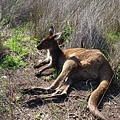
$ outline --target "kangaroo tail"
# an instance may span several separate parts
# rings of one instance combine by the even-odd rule
[[[97,89],[94,90],[91,95],[88,101],[88,107],[91,112],[96,116],[102,119],[103,120],[107,120],[109,119],[105,117],[98,109],[98,101],[103,94],[104,96],[104,94],[109,86],[110,82],[106,80],[103,80],[97,88]]]

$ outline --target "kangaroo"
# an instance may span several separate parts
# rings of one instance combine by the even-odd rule
[[[44,95],[46,96],[40,98],[48,98],[50,97],[66,95],[69,88],[74,82],[76,80],[83,80],[94,79],[94,80],[98,79],[100,80],[100,84],[98,86],[92,93],[89,98],[88,103],[88,107],[91,112],[96,116],[104,120],[108,120],[108,118],[103,115],[98,109],[98,105],[100,97],[104,95],[110,84],[112,80],[113,76],[113,70],[112,70],[108,61],[104,55],[103,53],[96,49],[73,48],[62,50],[59,46],[56,39],[57,39],[60,37],[61,33],[58,33],[54,34],[54,29],[52,25],[49,30],[49,34],[41,40],[42,41],[38,44],[37,49],[40,50],[44,49],[48,50],[49,56],[48,58],[41,62],[37,65],[34,67],[38,67],[43,66],[43,68],[39,71],[39,75],[40,74],[47,69],[53,67],[61,68],[61,72],[54,82],[47,88],[40,88],[42,87],[34,88],[30,88],[33,90],[40,90],[47,95]],[[47,90],[47,94],[46,93]]]

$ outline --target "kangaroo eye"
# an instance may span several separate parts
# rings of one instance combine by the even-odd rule
[[[44,42],[45,46],[47,43],[48,42]]]

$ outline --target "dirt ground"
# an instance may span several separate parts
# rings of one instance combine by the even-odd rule
[[[89,82],[91,83],[84,81],[76,81],[71,87],[69,90],[69,93],[67,97],[54,100],[40,101],[38,100],[29,104],[24,104],[25,102],[35,98],[39,95],[20,95],[20,90],[26,88],[28,88],[34,86],[39,86],[46,87],[50,85],[54,80],[52,74],[49,74],[52,72],[52,68],[51,70],[47,70],[43,73],[47,74],[40,77],[36,77],[35,74],[37,70],[33,68],[34,62],[41,58],[41,56],[39,56],[34,58],[36,59],[29,62],[32,63],[27,67],[18,69],[9,74],[9,78],[11,85],[12,83],[13,96],[19,101],[14,102],[14,119],[17,120],[97,120],[97,118],[93,116],[90,112],[87,107],[87,101],[92,91],[92,86],[97,86],[95,82]],[[109,120],[120,120],[120,85],[118,84],[113,86],[108,90],[108,91],[104,98],[99,107],[99,110],[106,116],[108,116]]]

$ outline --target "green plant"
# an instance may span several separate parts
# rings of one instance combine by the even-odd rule
[[[113,57],[115,58],[115,55],[117,58],[117,53],[118,55],[120,50],[118,49],[120,40],[120,32],[116,32],[112,30],[111,31],[107,33],[105,38],[106,38],[104,42],[103,44],[102,42],[102,46],[101,50],[109,60]]]
[[[21,56],[22,57],[26,55],[28,51],[26,48],[23,48],[23,45],[22,45],[17,41],[13,39],[12,39],[8,42],[9,41],[5,42],[4,41],[4,46],[11,50],[13,52],[17,55]]]
[[[107,34],[107,37],[108,41],[114,43],[119,41],[120,39],[120,32],[116,32],[112,30]]]
[[[41,115],[40,114],[36,114],[35,117],[36,120],[40,120],[41,119]]]
[[[1,25],[5,25],[9,24],[11,19],[12,19],[12,15],[9,13],[6,17],[2,19],[1,23],[3,24]]]
[[[116,32],[112,30],[107,34],[107,38],[106,36],[107,40],[107,41],[109,44],[110,45],[109,58],[111,57],[111,63],[113,63],[113,67],[115,72],[115,76],[117,77],[118,82],[120,82],[120,64],[119,59],[120,61],[120,54],[119,56],[120,48],[119,50],[120,46],[120,32]]]
[[[34,37],[34,41],[37,43],[39,43],[40,42],[39,37]]]
[[[12,69],[16,68],[23,67],[27,64],[24,60],[27,56],[28,58],[28,55],[33,55],[33,52],[36,50],[32,50],[31,46],[32,48],[31,43],[33,46],[33,42],[31,41],[30,40],[30,35],[27,33],[29,32],[28,29],[30,26],[29,24],[24,27],[16,29],[10,29],[11,33],[11,37],[9,37],[5,39],[3,39],[3,46],[8,49],[9,53],[9,55],[7,55],[2,61],[2,65],[1,63],[0,68],[14,68]],[[5,34],[4,31],[2,35],[5,35],[7,36],[7,33]]]
[[[53,78],[56,79],[60,73],[62,71],[60,70],[54,70],[52,73]]]
[[[59,118],[59,111],[60,111],[59,107],[56,107],[54,110],[56,117]]]
[[[117,80],[120,84],[120,65],[119,62],[115,68],[115,75],[117,79]]]
[[[81,113],[86,109],[87,101],[85,99],[81,98],[80,99],[80,109],[81,107],[80,112]]]
[[[70,36],[74,30],[74,29],[69,22],[70,21],[66,21],[66,27],[64,29],[64,33],[63,38],[64,38],[66,42],[70,42]]]
[[[59,119],[60,112],[60,108],[57,106],[51,106],[52,108],[52,113],[53,113],[55,118],[58,119]]]
[[[0,67],[1,68],[13,68],[13,69],[21,67],[26,65],[27,64],[20,59],[23,59],[19,56],[14,56],[10,55],[5,58],[4,59]]]

